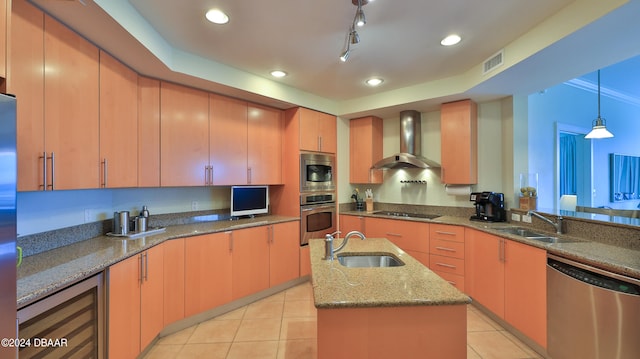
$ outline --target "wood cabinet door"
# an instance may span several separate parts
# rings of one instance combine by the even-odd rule
[[[231,292],[232,284],[232,261],[230,236],[231,232],[224,232],[186,238],[185,246],[185,275],[184,279],[185,297],[185,318],[227,303],[232,300]]]
[[[108,358],[136,358],[140,352],[140,317],[141,269],[141,255],[136,255],[109,267],[108,272]]]
[[[299,240],[300,230],[298,221],[290,222],[276,224],[271,226],[269,256],[269,283],[270,287],[281,284],[299,277],[300,273],[300,247]]]
[[[299,249],[300,257],[300,275],[301,277],[306,276],[311,274],[311,267],[310,252],[310,248],[308,245],[300,247],[299,246],[300,250]]]
[[[232,296],[233,300],[238,299],[265,289],[269,288],[269,237],[267,232],[268,226],[263,226],[233,231],[231,234],[232,246]]]
[[[349,163],[350,167],[349,180],[350,183],[382,183],[383,179],[383,171],[371,169],[375,163],[383,158],[382,146],[383,126],[382,119],[377,117],[370,116],[365,118],[353,119],[349,121],[350,155]]]
[[[151,248],[143,253],[142,262],[143,276],[142,280],[140,305],[140,325],[141,329],[140,334],[140,346],[141,350],[147,347],[151,342],[160,332],[164,327],[163,313],[164,309],[164,251],[165,247],[162,245],[158,245]]]
[[[283,125],[283,115],[282,111],[252,104],[248,109],[248,183],[253,184],[282,184],[282,147]]]
[[[361,232],[366,235],[365,226],[365,218],[361,216],[345,215],[339,215],[339,225],[342,237],[343,236],[350,231],[356,230]]]
[[[208,180],[207,167],[209,163],[209,96],[206,92],[166,82],[161,82],[161,186],[165,187],[180,186],[201,186],[206,185]]]
[[[164,248],[163,259],[163,298],[164,306],[163,311],[164,327],[185,317],[185,238],[180,238],[167,241],[162,244]]]
[[[505,320],[546,349],[547,341],[547,296],[546,269],[547,255],[545,250],[537,248],[513,241],[505,240]]]
[[[137,115],[138,127],[138,147],[137,151],[138,165],[138,187],[160,187],[160,80],[143,77],[138,77],[138,111]]]
[[[453,102],[443,104],[441,108],[441,181],[447,184],[473,184],[477,183],[477,106],[473,101],[467,100]]]
[[[503,261],[501,259],[504,255],[504,245],[501,237],[495,236],[478,231],[470,230],[465,232],[465,288],[470,296],[498,316],[504,319],[504,280],[505,274]]]
[[[102,175],[101,186],[109,188],[138,187],[138,135],[137,102],[137,74],[132,70],[105,52],[100,51],[100,152],[100,159],[102,163]]]
[[[48,15],[45,15],[44,30],[44,55],[46,71],[44,84],[45,146],[48,152],[55,154],[50,176],[54,188],[59,190],[72,189],[98,188],[100,180],[99,139],[99,49],[92,44]]]
[[[365,220],[366,231],[365,235],[374,238],[386,238],[405,251],[410,250],[426,253],[429,253],[429,224],[427,223],[379,218],[367,217]]]
[[[318,132],[320,135],[320,151],[330,153],[336,153],[337,149],[337,120],[336,116],[330,115],[325,113],[317,112],[315,114],[316,120],[318,123]]]
[[[320,151],[320,137],[317,120],[315,116],[315,111],[304,108],[297,108],[297,118],[299,122],[299,128],[300,150],[307,151]]]
[[[44,139],[44,18],[43,12],[25,0],[12,0],[10,55],[9,75],[7,79],[7,92],[17,95],[17,166],[18,170],[17,187],[18,191],[35,191],[44,189],[43,154],[46,150]]]
[[[247,102],[217,95],[209,94],[210,108],[210,164],[213,168],[212,181],[214,185],[236,185],[248,183],[247,154]]]

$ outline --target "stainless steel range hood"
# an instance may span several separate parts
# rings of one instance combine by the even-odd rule
[[[421,116],[420,112],[413,110],[400,111],[400,152],[377,162],[372,168],[377,169],[418,168],[441,167],[438,163],[421,156]]]

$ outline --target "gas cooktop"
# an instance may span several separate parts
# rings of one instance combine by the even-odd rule
[[[432,214],[414,213],[404,212],[382,211],[377,211],[372,213],[379,215],[398,217],[413,218],[433,219],[439,217],[440,217],[440,215]]]

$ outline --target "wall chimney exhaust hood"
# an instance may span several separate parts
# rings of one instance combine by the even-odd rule
[[[436,162],[421,156],[421,116],[420,112],[413,110],[400,111],[400,152],[389,157],[383,159],[374,164],[373,169],[419,168],[441,167],[437,162]]]

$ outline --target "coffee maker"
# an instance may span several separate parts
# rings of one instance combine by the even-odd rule
[[[472,220],[495,222],[501,222],[506,221],[506,212],[504,208],[504,193],[484,192],[473,192],[470,196],[470,201],[475,202],[476,214],[469,218]]]

